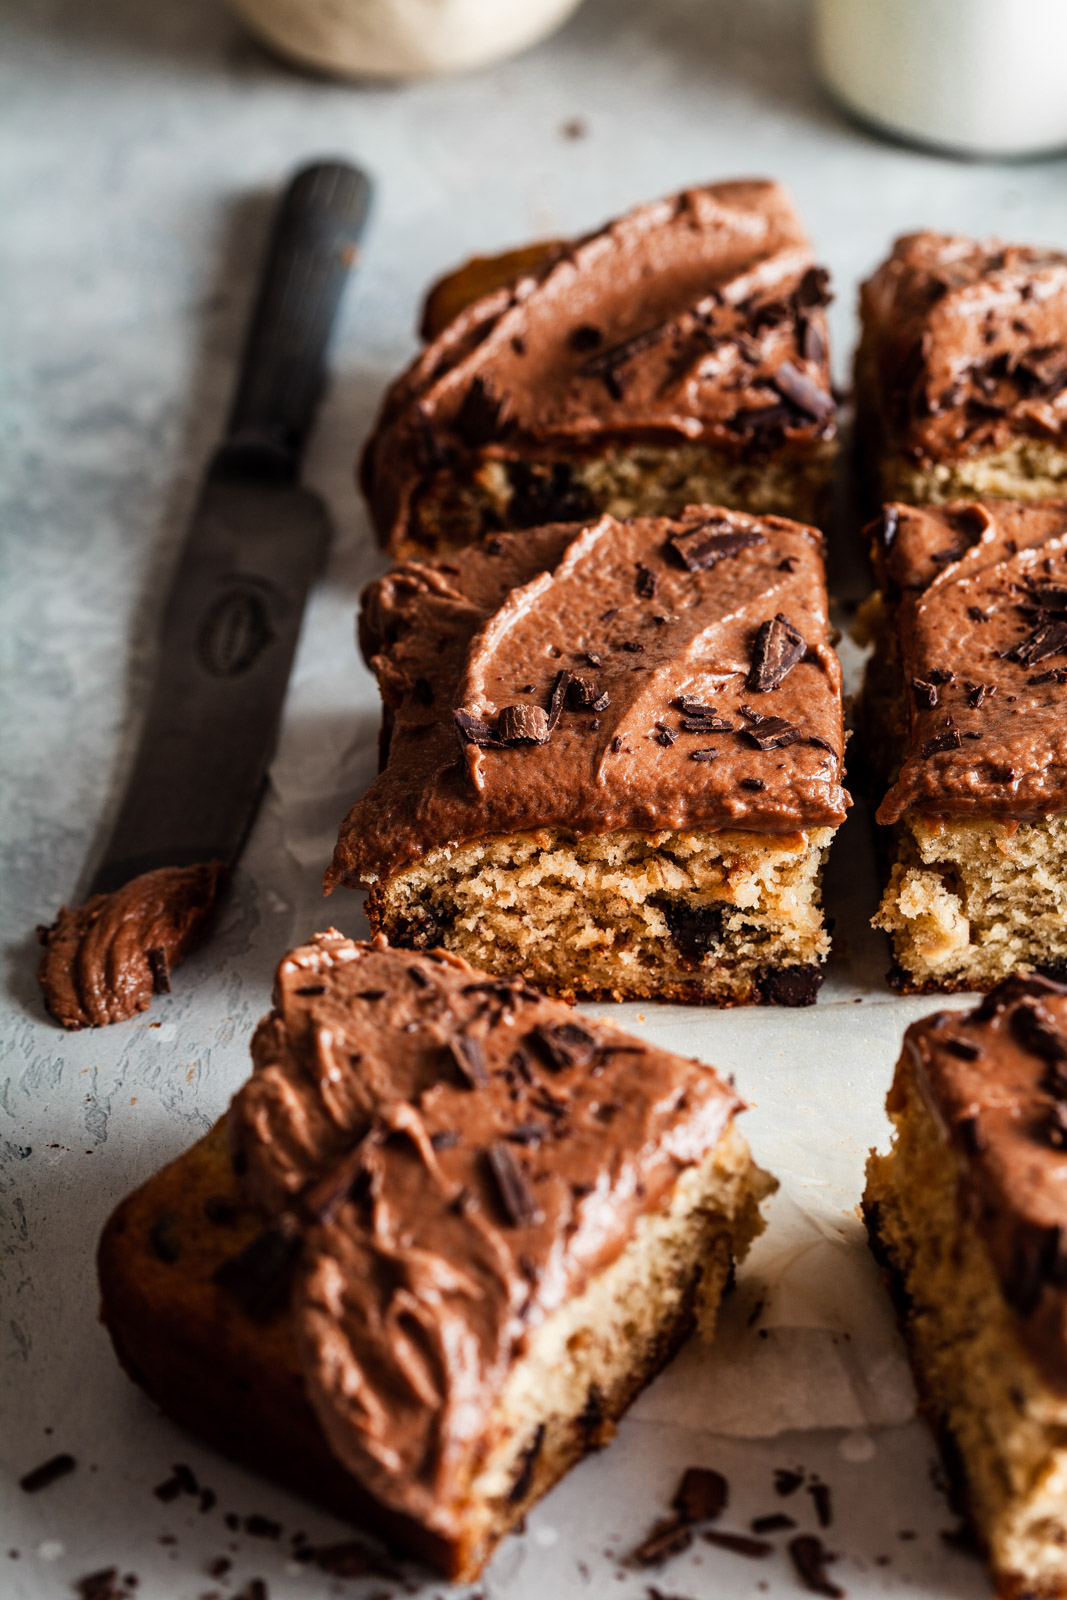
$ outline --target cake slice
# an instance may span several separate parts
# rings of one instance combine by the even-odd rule
[[[496,263],[482,257],[432,290],[423,321],[430,342],[390,389],[362,457],[361,480],[382,543],[399,556],[460,546],[497,531],[592,517],[676,513],[689,503],[712,502],[818,520],[833,469],[835,428],[823,307],[830,296],[790,201],[775,183],[746,181],[704,186],[639,208],[583,239],[510,252]]]
[[[843,742],[839,666],[828,637],[821,536],[811,527],[712,507],[694,507],[677,519],[600,520],[505,535],[431,561],[404,563],[365,592],[360,628],[363,651],[377,674],[385,706],[384,770],[342,824],[326,886],[367,887],[370,926],[407,947],[444,946],[497,973],[516,975],[562,997],[643,998],[717,1003],[813,1001],[829,942],[818,897],[822,861],[849,802],[841,786]]]
[[[1067,502],[988,502],[923,509],[891,504],[873,530],[873,553],[881,593],[876,615],[876,648],[863,700],[864,743],[888,787],[876,817],[891,830],[893,866],[875,924],[892,935],[896,969],[891,979],[905,992],[988,987],[1019,967],[1064,970],[1067,963]]]
[[[1067,257],[1058,252],[923,232],[903,237],[860,292],[861,338],[856,361],[855,387],[859,449],[875,499],[927,503],[976,498],[1045,498],[1067,493]]]
[[[1067,1596],[1067,1015],[1067,987],[1032,974],[1005,979],[974,1011],[941,1012],[909,1027],[887,1106],[896,1131],[890,1153],[870,1157],[864,1207],[871,1242],[892,1288],[922,1403],[941,1441],[950,1478],[988,1556],[1001,1600]]]
[[[762,1226],[757,1206],[775,1185],[754,1165],[732,1119],[743,1103],[710,1067],[666,1053],[441,951],[413,954],[327,932],[284,957],[277,971],[273,1009],[252,1040],[254,1075],[235,1097],[226,1122],[123,1202],[107,1224],[99,1253],[104,1319],[125,1368],[167,1414],[236,1458],[354,1519],[457,1580],[474,1578],[495,1544],[565,1471],[611,1436],[616,1419],[698,1323],[708,1336],[733,1265]]]

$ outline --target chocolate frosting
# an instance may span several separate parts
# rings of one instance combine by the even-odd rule
[[[884,429],[902,453],[919,465],[1001,448],[1019,432],[1062,445],[1067,437],[1067,257],[1057,252],[922,231],[897,240],[891,254],[861,290],[865,354],[872,357]]]
[[[542,827],[560,827],[579,837],[625,829],[734,829],[783,834],[842,822],[849,800],[840,784],[843,745],[839,663],[828,641],[821,535],[784,519],[699,507],[676,519],[601,519],[591,526],[560,525],[498,538],[435,560],[403,563],[367,589],[360,624],[363,650],[378,676],[391,732],[385,769],[344,821],[326,884],[370,885],[439,846]]]
[[[540,263],[465,307],[391,387],[362,460],[362,483],[383,543],[403,536],[414,496],[425,476],[492,455],[555,455],[602,450],[615,441],[706,442],[734,455],[766,445],[831,437],[834,429],[825,326],[826,274],[813,267],[810,248],[787,196],[775,183],[753,180],[704,186],[646,205],[569,246],[550,247]]]
[[[942,1012],[912,1025],[905,1036],[905,1059],[944,1137],[951,1141],[963,1164],[959,1203],[986,1243],[1004,1297],[1016,1319],[1021,1340],[1048,1382],[1067,1393],[1067,986],[1035,974],[1012,976],[997,986],[973,1012]],[[892,1091],[888,1108],[898,1109],[897,1091]]]
[[[163,868],[140,875],[117,891],[93,896],[81,908],[61,908],[53,925],[38,930],[43,947],[38,973],[47,1009],[63,1027],[73,1030],[125,1020],[148,1008],[154,994],[169,991],[171,970],[203,939],[211,920],[225,869],[215,862],[180,868]]]
[[[742,1101],[707,1066],[663,1052],[543,997],[516,980],[491,979],[444,951],[419,954],[350,941],[331,929],[282,959],[276,978],[273,1008],[253,1040],[254,1075],[233,1101],[229,1116],[230,1144],[246,1195],[269,1215],[302,1230],[303,1246],[290,1306],[308,1393],[336,1456],[382,1500],[447,1535],[462,1526],[465,1493],[489,1413],[530,1332],[622,1253],[639,1217],[666,1204],[680,1173],[712,1150]]]
[[[889,505],[874,537],[875,565],[899,642],[908,709],[908,748],[900,772],[877,812],[878,821],[892,824],[908,811],[935,817],[1003,817],[1024,821],[1067,810],[1067,502],[991,502],[928,508]]]

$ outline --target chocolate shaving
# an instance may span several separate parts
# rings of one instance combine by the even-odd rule
[[[726,1478],[716,1470],[700,1467],[689,1467],[685,1472],[672,1500],[672,1508],[684,1522],[691,1523],[712,1520],[719,1516],[728,1502],[728,1484]]]
[[[171,992],[170,972],[166,949],[161,946],[152,946],[146,951],[148,964],[152,975],[154,988],[157,994],[166,994]]]
[[[459,1034],[448,1041],[448,1048],[456,1069],[464,1086],[470,1089],[482,1089],[488,1086],[489,1076],[485,1066],[484,1053],[478,1039],[466,1034]]]
[[[826,1572],[827,1563],[834,1559],[825,1549],[817,1535],[798,1535],[788,1542],[788,1550],[798,1576],[803,1586],[810,1592],[828,1597],[832,1600],[842,1600],[846,1592],[831,1581]]]
[[[369,1139],[376,1136],[364,1136],[325,1173],[307,1185],[300,1195],[300,1207],[307,1217],[320,1224],[331,1224],[350,1195],[364,1171]]]
[[[73,1586],[80,1600],[127,1600],[130,1591],[128,1586],[119,1580],[118,1568],[112,1566],[86,1575],[75,1581]]]
[[[501,743],[510,745],[524,743],[545,744],[550,736],[549,716],[542,707],[525,704],[516,704],[503,707],[500,711],[497,724],[497,735]]]
[[[181,1247],[177,1232],[177,1219],[173,1213],[167,1212],[158,1217],[150,1227],[148,1237],[149,1250],[158,1260],[168,1265],[173,1265],[180,1259]]]
[[[75,1458],[68,1453],[59,1453],[23,1475],[19,1480],[19,1488],[30,1494],[40,1492],[75,1470],[76,1464]]]
[[[655,596],[658,581],[657,574],[650,568],[641,563],[637,565],[636,592],[640,598],[650,599]]]
[[[602,377],[605,381],[618,378],[618,370],[637,355],[659,343],[673,331],[674,324],[666,322],[654,326],[593,355],[583,363],[579,370],[585,375]],[[617,399],[622,395],[617,393],[609,381],[607,385]]]
[[[821,422],[833,415],[836,409],[833,397],[817,385],[792,363],[787,361],[780,365],[771,381],[774,388],[787,400],[812,419]]]
[[[803,738],[802,730],[780,717],[760,718],[758,722],[741,732],[761,751],[767,751],[788,746],[798,742]]]
[[[692,1531],[679,1517],[658,1520],[645,1538],[630,1554],[629,1560],[632,1565],[645,1568],[659,1565],[688,1549],[692,1542]]]
[[[573,674],[565,668],[558,673],[550,695],[546,716],[546,739],[553,733],[558,723],[572,683]]]
[[[496,1142],[486,1152],[488,1164],[496,1185],[501,1203],[510,1224],[517,1227],[527,1227],[535,1225],[543,1219],[543,1214],[537,1204],[525,1174],[506,1143]]]
[[[597,1039],[578,1023],[565,1022],[558,1024],[540,1024],[531,1030],[527,1037],[552,1071],[561,1071],[587,1066],[592,1060],[597,1048]]]
[[[1030,666],[1056,655],[1067,653],[1067,621],[1044,621],[1022,642],[1003,654],[1004,659],[1014,660],[1025,666]]]
[[[964,686],[967,697],[968,705],[973,709],[979,709],[986,699],[996,693],[996,685],[966,682]]]
[[[803,1485],[804,1479],[804,1474],[795,1470],[780,1468],[774,1471],[774,1490],[780,1497],[788,1497]]]
[[[751,664],[746,686],[752,692],[767,692],[778,688],[790,671],[805,655],[807,648],[806,642],[799,630],[780,612],[772,619],[762,624],[757,633],[753,648]]]
[[[599,711],[607,708],[610,703],[607,693],[602,693],[597,679],[590,674],[577,673],[572,676],[566,690],[566,704],[569,709]]]
[[[757,530],[733,529],[721,519],[710,521],[684,533],[672,535],[668,542],[686,569],[691,572],[708,570],[722,560],[736,555],[749,548],[753,548],[767,543],[766,536]]]
[[[702,748],[690,752],[689,759],[700,762],[710,762],[717,758],[719,753],[717,749],[713,747]]]
[[[294,1216],[284,1214],[254,1238],[242,1251],[222,1263],[213,1274],[215,1284],[233,1297],[248,1316],[257,1321],[265,1321],[284,1307],[288,1300],[292,1273],[302,1247],[302,1238]]]
[[[1012,1036],[1024,1049],[1048,1063],[1055,1065],[1067,1061],[1067,1037],[1057,1027],[1050,1013],[1038,1001],[1023,1001],[1012,1012],[1009,1025]]]
[[[920,753],[924,759],[938,753],[960,748],[962,742],[959,730],[955,728],[949,728],[923,741],[920,747]]]
[[[492,731],[485,722],[462,709],[453,712],[454,720],[462,738],[467,742],[483,747],[495,747],[499,744]]]
[[[917,708],[921,710],[935,708],[939,700],[939,687],[934,683],[915,678],[911,682],[912,695]]]

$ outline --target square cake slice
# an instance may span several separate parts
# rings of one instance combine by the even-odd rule
[[[520,976],[561,997],[644,998],[716,1003],[812,1001],[829,943],[818,896],[822,861],[849,802],[841,786],[843,740],[839,666],[828,636],[821,535],[797,523],[696,506],[677,519],[600,520],[506,535],[435,560],[404,563],[365,592],[360,628],[363,650],[378,676],[385,705],[384,770],[342,824],[327,884],[370,888],[366,909],[373,929],[414,948],[440,944],[495,972]]]
[[[1067,257],[1057,252],[924,232],[898,239],[890,256],[860,290],[861,334],[855,377],[858,444],[873,499],[928,503],[974,498],[1045,498],[1067,493]]]
[[[229,1454],[352,1518],[456,1580],[474,1578],[498,1541],[572,1465],[610,1438],[616,1420],[696,1325],[708,1336],[733,1265],[762,1227],[758,1206],[775,1184],[754,1165],[733,1121],[743,1102],[707,1065],[666,1053],[441,951],[414,954],[328,932],[286,955],[277,971],[273,1009],[252,1040],[254,1073],[214,1132],[124,1201],[107,1224],[99,1254],[104,1319],[125,1368],[166,1413]]]
[[[825,317],[827,274],[813,264],[810,248],[789,199],[775,183],[754,180],[705,186],[641,207],[584,238],[474,261],[431,291],[423,327],[433,335],[413,365],[391,386],[363,455],[361,479],[381,541],[397,556],[453,548],[496,532],[597,515],[674,514],[691,502],[715,502],[818,521],[832,473],[835,448],[835,406],[830,387]]]
[[[958,1498],[990,1560],[1000,1600],[1067,1596],[1067,987],[1032,974],[1005,979],[974,1011],[941,1012],[909,1027],[887,1104],[896,1132],[889,1154],[870,1157],[864,1207],[871,1243],[891,1286],[923,1406],[938,1434]]]
[[[864,697],[865,744],[890,784],[877,813],[878,822],[894,829],[894,864],[875,925],[891,933],[897,967],[892,980],[905,991],[988,987],[1019,967],[1063,970],[1067,961],[1067,502],[988,502],[923,509],[891,504],[874,530],[874,558],[881,591],[876,650]]]

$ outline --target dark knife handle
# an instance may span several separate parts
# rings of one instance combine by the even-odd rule
[[[372,186],[363,172],[342,162],[322,162],[303,169],[293,178],[277,211],[261,283],[247,333],[238,385],[224,440],[212,462],[211,477],[295,478],[323,380],[327,345],[346,279],[357,258],[357,248],[369,207]]]

